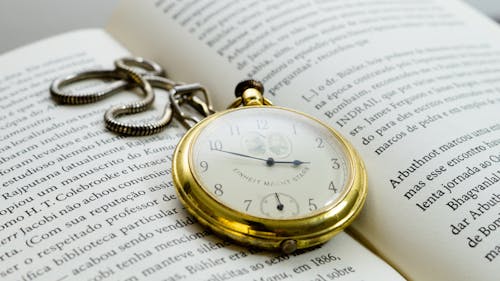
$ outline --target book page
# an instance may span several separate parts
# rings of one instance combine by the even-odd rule
[[[109,27],[113,35],[135,52],[154,57],[168,67],[172,75],[182,80],[199,81],[211,88],[220,109],[231,101],[233,87],[240,80],[250,78],[261,80],[267,89],[266,94],[276,104],[302,110],[318,117],[343,133],[359,151],[366,164],[369,177],[369,194],[366,208],[351,229],[364,241],[408,276],[416,280],[497,280],[500,273],[500,193],[499,119],[500,103],[500,31],[497,25],[461,2],[453,1],[319,1],[203,1],[189,2],[167,1],[123,1]]]
[[[101,30],[88,30],[66,34],[31,45],[4,55],[0,57],[0,203],[0,280],[170,280],[369,280],[374,273],[388,280],[404,280],[397,272],[349,236],[342,234],[327,244],[310,251],[301,251],[288,255],[243,248],[216,237],[208,230],[199,226],[194,218],[187,213],[177,199],[171,180],[171,160],[173,149],[186,130],[175,121],[162,133],[147,137],[125,137],[106,131],[103,122],[103,113],[109,106],[139,100],[141,95],[131,89],[94,104],[73,106],[56,104],[49,96],[49,86],[54,79],[85,69],[103,68],[112,69],[114,59],[129,55],[127,51]],[[166,92],[157,89],[154,111],[127,117],[129,121],[156,118],[167,104]],[[99,81],[93,80],[76,85],[76,90],[99,88]]]

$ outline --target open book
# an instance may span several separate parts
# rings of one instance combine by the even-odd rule
[[[455,1],[188,1],[129,1],[119,4],[107,30],[75,31],[21,48],[0,56],[0,280],[212,280],[499,280],[500,269],[500,27],[463,4]],[[244,248],[220,239],[196,223],[177,201],[170,177],[171,155],[185,129],[176,122],[160,134],[149,137],[123,137],[104,130],[102,114],[111,105],[138,99],[134,92],[121,93],[99,103],[80,106],[57,105],[49,96],[50,81],[73,72],[97,67],[111,68],[115,59],[133,54],[160,62],[175,81],[200,82],[208,88],[219,111],[232,102],[234,85],[244,79],[253,78],[264,82],[266,96],[276,104],[304,111],[325,121],[349,139],[366,163],[369,179],[369,193],[364,211],[350,228],[320,247],[287,255]],[[159,116],[167,98],[159,90],[154,112],[145,113],[141,118]]]

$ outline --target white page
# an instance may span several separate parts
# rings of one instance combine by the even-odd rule
[[[0,161],[0,247],[0,280],[248,280],[309,279],[326,280],[366,280],[375,273],[387,280],[404,280],[399,274],[348,235],[340,235],[323,247],[299,256],[264,252],[239,247],[215,237],[207,229],[200,227],[178,202],[171,180],[171,155],[180,137],[186,130],[175,122],[162,133],[148,137],[125,137],[114,134],[104,129],[103,112],[111,105],[138,100],[133,92],[120,93],[99,103],[78,106],[58,105],[49,97],[49,85],[54,78],[88,68],[112,68],[113,60],[129,54],[101,30],[89,30],[67,34],[31,45],[0,57],[0,118],[1,122]],[[139,118],[148,118],[161,113],[166,100],[166,94],[158,90],[154,110]]]
[[[297,108],[321,118],[342,132],[357,147],[366,163],[370,180],[367,206],[353,229],[393,264],[414,280],[496,280],[500,270],[498,182],[499,106],[500,32],[497,25],[461,3],[454,1],[284,1],[242,2],[229,1],[180,3],[173,1],[123,1],[108,30],[134,52],[154,57],[168,67],[172,75],[185,81],[200,81],[215,93],[220,109],[232,99],[232,89],[239,80],[252,77],[263,81],[269,98],[277,104]],[[488,210],[479,204],[491,204]]]

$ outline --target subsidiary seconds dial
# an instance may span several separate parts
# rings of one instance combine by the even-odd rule
[[[345,150],[338,139],[329,128],[312,118],[288,109],[276,107],[248,107],[222,114],[204,127],[199,133],[192,145],[190,163],[195,178],[206,192],[215,200],[233,210],[257,217],[275,219],[295,219],[312,215],[328,208],[342,195],[348,183],[350,167]]]

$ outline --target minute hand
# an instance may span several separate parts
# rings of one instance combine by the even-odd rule
[[[228,151],[222,150],[216,150],[218,151],[238,156],[257,160],[265,161],[267,166],[272,166],[275,164],[292,164],[296,166],[303,164],[308,164],[311,162],[299,161],[301,160],[285,161],[276,161],[271,157],[267,158],[261,158],[235,152]]]

